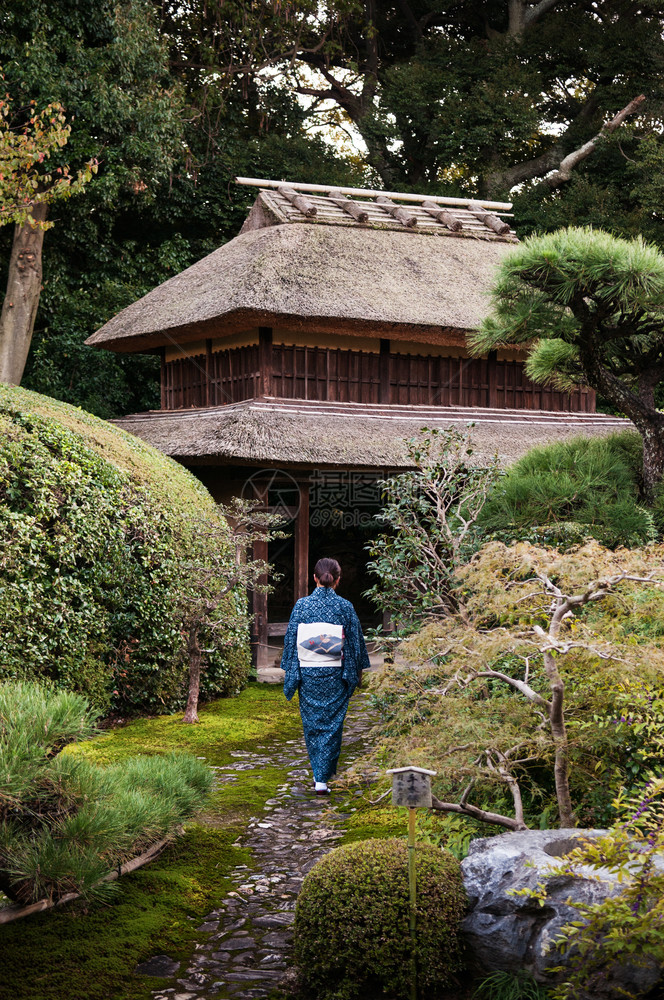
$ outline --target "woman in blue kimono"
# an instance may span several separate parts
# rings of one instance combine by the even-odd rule
[[[335,591],[341,576],[341,568],[335,559],[323,558],[318,561],[314,570],[315,589],[310,595],[298,600],[291,615],[285,638],[281,667],[285,672],[284,693],[289,702],[297,690],[306,746],[313,770],[316,794],[329,795],[327,781],[335,774],[341,747],[343,725],[350,697],[361,680],[362,671],[369,667],[369,659],[359,620],[351,603],[337,595]]]

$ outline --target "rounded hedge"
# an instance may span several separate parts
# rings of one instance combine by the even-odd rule
[[[361,996],[409,997],[411,984],[411,944],[409,933],[408,848],[404,839],[358,841],[330,852],[315,865],[305,879],[297,904],[295,920],[295,951],[304,986],[320,1000],[349,1000]],[[417,880],[417,958],[418,995],[436,995],[437,990],[449,989],[455,982],[455,974],[463,967],[458,932],[467,904],[458,859],[437,847],[422,844],[416,848]]]
[[[142,441],[75,407],[16,387],[0,387],[0,678],[50,679],[58,687],[80,692],[103,710],[165,712],[180,707],[186,699],[187,669],[177,600],[189,539],[205,519],[220,521],[216,505],[203,485],[179,465]],[[246,628],[209,653],[202,681],[201,698],[237,692],[245,681],[249,664]],[[242,596],[230,594],[229,601],[243,600]]]

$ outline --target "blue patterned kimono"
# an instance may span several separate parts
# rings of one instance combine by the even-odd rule
[[[285,670],[284,693],[288,701],[299,691],[299,705],[307,749],[316,781],[325,782],[335,774],[341,747],[343,725],[350,698],[358,682],[360,672],[369,667],[369,659],[359,620],[351,603],[337,595],[332,588],[316,587],[312,594],[297,601],[290,618],[285,638],[281,668]],[[343,625],[345,638],[342,667],[330,666],[301,667],[297,650],[297,631],[299,623],[312,624],[319,622]]]

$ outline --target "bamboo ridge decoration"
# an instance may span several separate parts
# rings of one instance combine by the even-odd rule
[[[511,213],[512,203],[502,202],[486,201],[473,198],[459,198],[444,196],[417,194],[406,192],[396,192],[308,183],[296,183],[262,179],[242,177],[233,178],[238,185],[277,189],[287,187],[295,191],[323,194],[347,195],[375,199],[379,197],[395,198],[401,201],[416,203],[420,205],[425,201],[431,202],[442,206],[447,205],[468,208],[471,203],[479,204],[482,209],[507,214]]]

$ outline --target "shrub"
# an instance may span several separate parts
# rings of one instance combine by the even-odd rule
[[[379,580],[366,593],[383,611],[391,614],[394,626],[409,630],[416,623],[431,617],[443,617],[458,610],[454,573],[480,547],[482,534],[477,527],[477,522],[498,472],[495,458],[483,466],[474,460],[472,442],[468,432],[451,429],[444,430],[423,428],[419,436],[408,443],[408,453],[416,469],[381,482],[383,507],[377,519],[387,530],[377,535],[367,546],[372,559],[366,567]]]
[[[387,994],[400,998],[410,996],[411,972],[411,944],[409,934],[408,850],[403,839],[361,841],[336,849],[319,861],[305,879],[297,904],[295,924],[295,952],[306,987],[320,1000]],[[451,986],[462,965],[458,928],[465,911],[466,900],[458,861],[445,851],[427,845],[417,847],[418,910],[416,957],[418,982],[422,995],[434,995],[436,990]]]
[[[74,891],[91,898],[106,898],[117,889],[117,884],[102,881],[105,875],[160,840],[201,807],[212,785],[211,770],[191,755],[176,752],[153,758],[132,758],[115,767],[101,768],[82,758],[61,751],[70,742],[93,735],[94,725],[87,703],[80,695],[64,692],[48,692],[35,683],[9,682],[0,685],[0,889],[14,901],[25,903],[45,897],[55,899]]]
[[[664,601],[663,544],[637,549],[607,550],[594,541],[565,553],[520,542],[509,546],[492,540],[457,575],[467,617],[432,622],[399,647],[399,660],[372,677],[372,694],[381,713],[380,765],[391,767],[414,764],[435,770],[434,789],[439,805],[476,822],[503,822],[508,830],[517,821],[533,828],[557,826],[566,805],[560,792],[568,783],[578,826],[604,827],[613,821],[612,800],[621,786],[631,790],[652,767],[661,767],[662,749],[658,741],[664,709]]]
[[[58,686],[82,693],[104,710],[160,712],[182,706],[186,696],[186,667],[182,628],[176,607],[182,568],[195,524],[220,517],[207,490],[189,473],[145,443],[76,408],[15,387],[0,387],[0,635],[0,678],[47,678]],[[221,650],[208,641],[202,697],[238,691],[248,671],[246,633]]]
[[[609,547],[638,545],[653,539],[655,534],[654,514],[638,503],[640,465],[642,460],[642,447],[638,434],[631,432],[624,432],[603,438],[577,438],[532,449],[511,467],[495,487],[480,516],[480,523],[485,530],[510,538],[530,538],[532,529],[557,525],[562,532],[559,539],[541,537],[540,541],[575,544],[585,535],[594,537]]]

